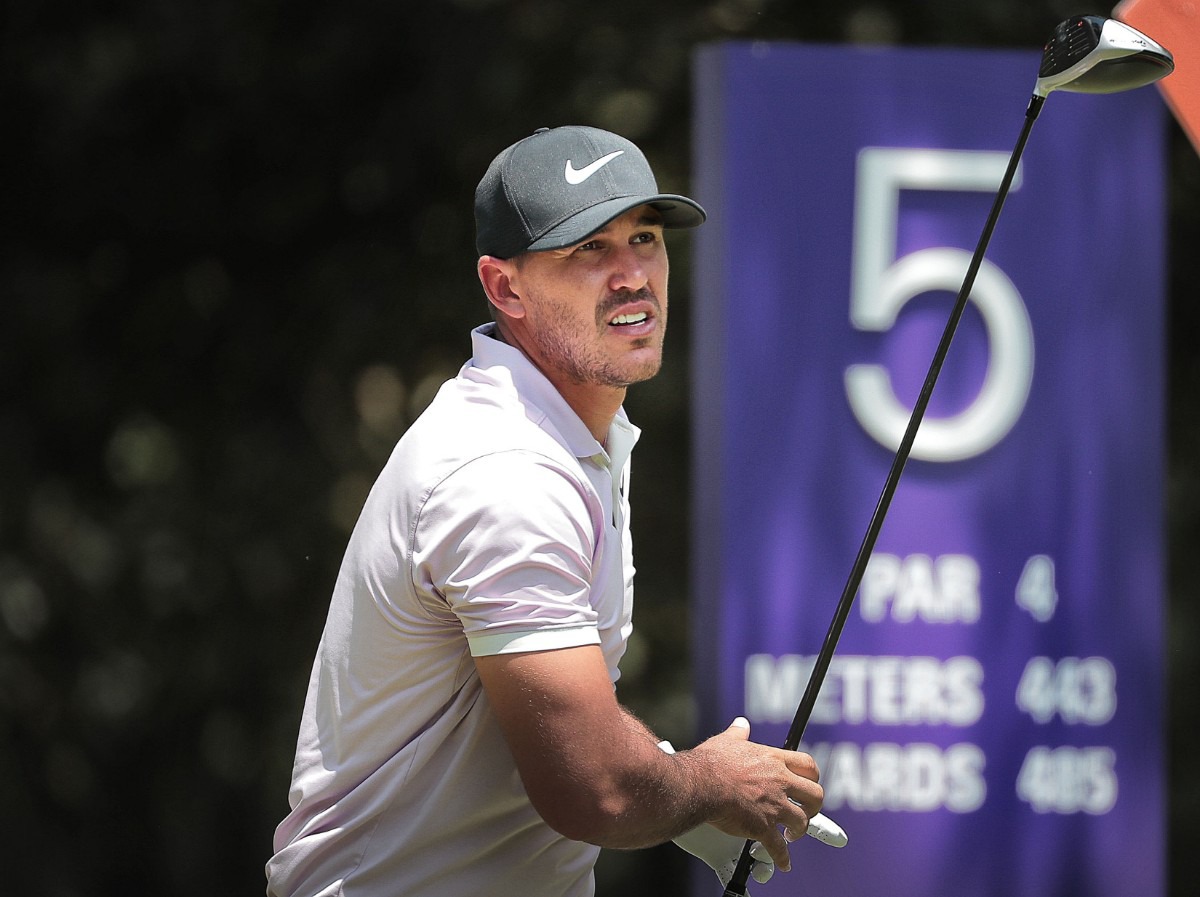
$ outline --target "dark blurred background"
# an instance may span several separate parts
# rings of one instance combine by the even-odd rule
[[[306,680],[339,558],[363,497],[396,438],[469,352],[467,330],[486,316],[474,272],[472,190],[496,151],[541,126],[583,122],[617,130],[644,146],[666,190],[688,189],[691,51],[699,42],[744,39],[1038,49],[1063,17],[1092,10],[1056,0],[849,0],[820,6],[775,0],[613,1],[599,6],[564,0],[351,0],[336,4],[250,0],[5,3],[3,28],[4,234],[0,249],[0,788],[0,877],[6,893],[36,896],[261,894],[273,827],[285,811],[291,755]],[[1195,297],[1200,240],[1200,160],[1174,124],[1170,136],[1169,482],[1170,686],[1170,893],[1183,896],[1196,876],[1200,769],[1188,737],[1197,727],[1196,579],[1200,522],[1200,375]],[[673,237],[673,338],[664,375],[631,393],[630,412],[646,431],[638,457],[639,611],[621,696],[668,738],[694,742],[688,643],[688,239]],[[682,894],[677,851],[606,854],[599,869],[600,894]]]

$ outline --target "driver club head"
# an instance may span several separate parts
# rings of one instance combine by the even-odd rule
[[[1071,18],[1060,23],[1045,46],[1034,95],[1043,98],[1054,90],[1083,93],[1106,94],[1128,90],[1152,83],[1171,73],[1175,67],[1172,54],[1158,43],[1131,27],[1114,19],[1090,15]]]

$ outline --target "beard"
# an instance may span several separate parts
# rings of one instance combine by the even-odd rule
[[[622,291],[611,295],[597,307],[594,321],[590,325],[572,312],[569,306],[546,297],[542,299],[543,315],[539,326],[533,330],[533,338],[543,362],[575,383],[616,388],[624,388],[655,376],[661,368],[661,349],[666,326],[666,317],[656,296],[648,287],[638,291]],[[642,357],[609,357],[603,350],[603,336],[609,325],[606,321],[616,308],[634,301],[651,302],[659,326],[654,334],[630,344],[633,348],[658,348],[656,352],[642,353]]]

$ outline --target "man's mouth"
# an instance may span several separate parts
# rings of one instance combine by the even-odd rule
[[[632,314],[620,314],[613,318],[609,323],[614,326],[627,326],[642,323],[648,319],[647,313],[643,312],[639,312]]]

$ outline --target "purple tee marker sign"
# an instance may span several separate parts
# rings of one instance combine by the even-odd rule
[[[1163,601],[1164,113],[1155,90],[1104,96],[1053,93],[1039,117],[803,742],[821,765],[828,812],[850,835],[843,851],[804,840],[792,846],[795,872],[751,888],[755,894],[1153,897],[1164,893]],[[1038,53],[733,44],[705,47],[696,62],[696,196],[711,213],[695,252],[695,653],[703,735],[747,715],[755,741],[782,744],[1022,123],[1041,57]],[[707,869],[693,884],[697,895],[721,892]]]

